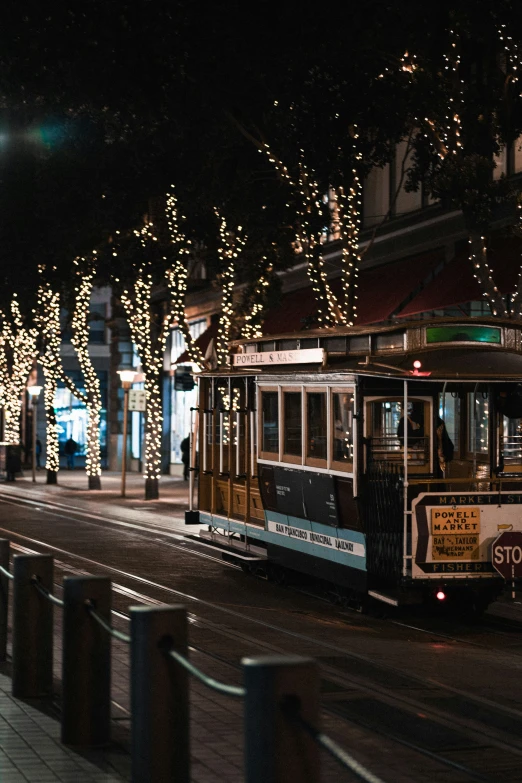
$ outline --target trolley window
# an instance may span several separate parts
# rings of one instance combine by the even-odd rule
[[[327,457],[327,396],[326,391],[306,391],[306,464],[321,467],[326,467]]]
[[[369,398],[366,404],[365,423],[367,466],[373,463],[391,463],[402,464],[404,460],[404,431],[403,398]],[[429,472],[431,468],[431,412],[430,401],[426,398],[409,398],[406,417],[408,441],[408,463],[415,472]]]
[[[302,459],[302,396],[301,391],[291,390],[283,390],[283,460],[301,463]]]
[[[501,420],[500,445],[501,467],[504,472],[522,472],[522,419],[518,418],[509,418],[503,415]]]
[[[279,459],[279,398],[277,390],[262,390],[261,395],[260,415],[261,417],[261,456],[270,459]]]
[[[439,417],[444,421],[448,435],[452,442],[455,450],[454,456],[455,460],[459,456],[460,450],[460,399],[458,395],[449,392],[439,395]]]
[[[488,423],[489,413],[488,394],[480,392],[475,393],[468,393],[468,451],[471,453],[488,454]]]
[[[331,405],[332,449],[331,448],[332,469],[351,470],[353,463],[353,422],[354,394],[353,389],[345,389],[341,391],[332,390]]]

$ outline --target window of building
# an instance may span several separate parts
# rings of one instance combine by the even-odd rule
[[[300,391],[283,391],[283,419],[284,423],[283,432],[283,461],[288,457],[295,457],[300,464],[302,457],[302,396]]]
[[[327,457],[327,396],[325,391],[306,391],[306,464],[315,465],[320,466],[321,463],[326,463]]]
[[[63,381],[59,381],[59,387],[56,391],[54,404],[56,416],[60,454],[62,455],[66,440],[72,437],[78,445],[77,454],[77,464],[82,466],[82,458],[86,456],[87,446],[87,436],[88,414],[85,403],[77,399],[65,386]],[[100,443],[102,464],[105,468],[107,457],[107,392],[108,374],[105,370],[97,372],[100,383],[100,390],[102,401],[102,408],[100,416]],[[66,371],[80,391],[85,391],[83,376],[80,371]]]
[[[363,227],[366,228],[381,223],[388,213],[390,206],[390,167],[388,163],[382,168],[375,168],[370,171],[363,185]]]
[[[91,303],[89,309],[89,343],[106,344],[106,327],[107,307],[107,303]]]
[[[420,189],[416,191],[406,191],[406,186],[408,171],[412,168],[413,158],[413,151],[407,140],[404,140],[398,144],[396,148],[394,164],[393,168],[394,174],[393,194],[395,197],[395,202],[393,206],[394,215],[398,217],[407,213],[420,209],[422,206],[422,195]]]
[[[261,393],[261,403],[260,407],[261,423],[261,456],[270,459],[278,459],[279,455],[279,396],[277,390],[263,390]]]

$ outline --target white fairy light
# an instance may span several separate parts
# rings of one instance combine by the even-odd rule
[[[35,328],[27,326],[24,318],[21,313],[16,293],[11,301],[10,318],[0,311],[0,317],[2,325],[0,332],[0,384],[2,391],[4,410],[4,438],[7,443],[20,444],[20,436],[22,401],[28,378],[37,356],[37,339],[38,333]]]
[[[158,484],[161,474],[161,448],[162,426],[161,382],[163,367],[163,356],[169,331],[169,315],[163,312],[158,323],[153,317],[151,300],[153,285],[152,275],[146,271],[146,263],[139,269],[132,287],[125,290],[121,298],[131,332],[132,340],[136,347],[145,376],[146,408],[145,437],[145,461],[146,499],[158,498]],[[152,222],[147,222],[141,230],[134,232],[144,250],[151,242],[158,242]]]

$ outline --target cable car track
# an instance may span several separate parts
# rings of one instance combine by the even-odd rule
[[[180,533],[173,532],[172,529],[155,523],[143,525],[90,512],[83,509],[45,500],[34,500],[30,498],[24,498],[0,491],[0,501],[19,507],[32,507],[44,513],[70,521],[74,517],[86,524],[101,526],[110,525],[128,530],[131,534],[144,538],[149,542],[153,540],[173,548],[236,570],[241,567],[222,558],[221,554],[214,556],[208,552],[208,545],[203,542],[204,552],[197,548],[198,544],[193,538],[187,539]],[[400,627],[438,638],[470,646],[494,649],[486,644],[445,632],[395,620],[389,617],[385,620]],[[493,634],[506,634],[504,629],[522,632],[522,623],[487,616],[487,622],[494,626]],[[297,592],[331,603],[321,595],[319,591],[290,587]],[[491,633],[490,629],[481,624],[476,627],[482,632]],[[151,533],[157,533],[160,537],[156,539],[151,539]],[[513,655],[522,654],[522,648],[520,653],[510,650]],[[66,515],[60,512],[68,511]]]
[[[327,682],[333,683],[336,688],[351,693],[341,709],[338,701],[322,703],[324,709],[344,722],[353,723],[368,731],[377,733],[391,741],[462,773],[470,779],[498,783],[499,778],[491,778],[478,771],[398,735],[385,726],[379,726],[377,720],[352,713],[354,688],[361,696],[361,701],[373,699],[386,709],[397,709],[402,715],[409,714],[414,721],[421,712],[426,720],[462,735],[470,736],[469,721],[433,708],[428,712],[424,702],[398,695],[365,677],[349,674],[332,664],[331,658],[341,658],[352,666],[356,662],[372,666],[387,674],[390,680],[405,675],[401,671],[374,661],[368,656],[362,655],[314,638],[219,605],[92,559],[3,528],[1,532],[58,554],[59,558],[55,562],[58,568],[75,573],[90,573],[83,568],[79,568],[66,561],[72,559],[92,567],[108,570],[119,576],[167,593],[200,606],[206,606],[225,614],[318,648],[322,653],[315,653]],[[195,612],[189,612],[189,620],[194,628],[203,628],[231,641],[237,657],[237,644],[254,645],[257,650],[284,653],[289,651],[280,646],[222,626],[200,616]],[[522,720],[522,713],[453,688],[430,679],[409,674],[409,678],[417,688],[438,689],[501,713],[516,722]],[[491,727],[486,725],[482,728],[474,726],[470,735],[480,736],[482,749],[485,743],[513,754],[520,759],[522,748],[491,734]],[[113,585],[115,593],[135,601],[158,604],[163,602],[118,582]],[[193,644],[190,649],[238,672],[241,667],[218,654],[209,652]],[[30,547],[13,542],[13,549],[28,552],[36,552]],[[114,616],[122,620],[129,618],[123,613],[114,609]]]

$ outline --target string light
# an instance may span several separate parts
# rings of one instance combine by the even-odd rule
[[[169,316],[164,313],[157,322],[153,317],[151,300],[153,284],[152,274],[146,272],[146,263],[138,271],[132,289],[126,289],[122,295],[121,300],[127,316],[133,342],[136,347],[145,376],[146,408],[145,437],[145,470],[144,477],[146,482],[145,499],[155,499],[159,497],[159,481],[161,474],[161,449],[162,427],[161,381],[163,366],[163,356],[169,331]],[[153,224],[149,221],[141,230],[137,230],[133,233],[140,241],[142,249],[146,249],[150,243],[157,241]]]
[[[46,423],[46,457],[47,483],[52,484],[56,483],[59,466],[59,438],[55,407],[55,401],[58,385],[58,381],[63,375],[60,356],[61,333],[60,316],[60,300],[59,293],[53,291],[48,281],[39,286],[37,299],[39,307],[34,311],[35,321],[39,329],[44,351],[40,355],[39,359],[44,375],[44,403]],[[40,267],[39,271],[42,275],[45,268]]]
[[[37,348],[37,341],[38,333],[35,328],[26,326],[15,293],[10,306],[10,318],[0,310],[0,316],[2,327],[0,334],[0,384],[4,409],[4,438],[7,443],[19,445],[21,434],[21,422],[22,400],[26,387],[27,381],[38,353]]]
[[[522,285],[522,262],[521,262],[516,286],[512,298],[511,296],[510,314],[518,317],[522,315],[522,303],[521,299]],[[518,233],[520,237],[522,234],[522,202],[519,200],[517,204],[518,218]]]
[[[188,265],[191,244],[181,230],[179,225],[177,201],[175,193],[169,192],[166,199],[166,216],[171,238],[172,256],[172,264],[166,271],[166,278],[171,298],[171,304],[172,316],[184,336],[186,348],[191,362],[197,365],[202,370],[205,366],[205,361],[202,353],[191,333],[185,314],[185,300],[187,291]]]
[[[264,255],[262,259],[262,272],[258,282],[250,295],[245,307],[245,314],[241,334],[242,338],[247,339],[251,339],[262,336],[262,321],[266,308],[266,304],[267,292],[270,285],[270,276],[273,271],[273,267]]]
[[[81,257],[75,259],[73,263],[76,267],[77,286],[75,288],[75,299],[74,310],[71,324],[72,334],[71,343],[75,350],[84,380],[85,388],[85,394],[81,395],[75,385],[67,381],[74,395],[85,401],[88,415],[87,435],[86,471],[90,489],[101,489],[101,459],[100,430],[102,403],[99,379],[93,366],[88,347],[89,341],[89,321],[90,303],[95,277],[95,251],[91,260]]]
[[[446,73],[449,92],[448,103],[444,117],[439,122],[427,117],[423,119],[428,132],[424,134],[430,139],[441,161],[458,156],[464,161],[464,146],[462,140],[462,130],[461,113],[465,103],[464,88],[465,83],[460,74],[461,65],[460,44],[458,33],[453,29],[449,29],[449,52],[444,54],[444,69]],[[483,295],[488,303],[493,315],[509,316],[511,312],[494,281],[492,270],[488,262],[486,238],[470,228],[468,237],[469,251],[469,259],[472,265],[473,274],[483,291]],[[519,54],[517,45],[510,46],[507,41],[511,39],[505,33],[503,24],[497,31],[501,42],[508,53],[517,80],[518,77]],[[401,70],[406,70],[403,62]],[[518,292],[514,298],[518,299]]]
[[[247,239],[241,226],[238,226],[234,233],[228,230],[225,218],[221,215],[216,207],[215,212],[220,223],[219,228],[219,237],[218,252],[223,270],[221,274],[222,299],[221,306],[221,314],[218,327],[217,348],[218,366],[226,366],[228,359],[228,342],[231,336],[231,331],[234,315],[233,293],[235,284],[235,274],[237,261],[246,244]]]
[[[329,285],[321,249],[323,230],[314,231],[311,224],[312,216],[322,217],[321,193],[314,173],[304,163],[302,150],[297,170],[297,176],[293,178],[288,169],[276,156],[266,142],[260,149],[282,178],[292,189],[299,202],[298,217],[294,247],[295,252],[303,254],[306,260],[307,271],[318,306],[317,320],[321,326],[330,326],[340,322],[352,325],[356,316],[356,282],[358,257],[358,233],[361,205],[361,183],[355,169],[352,184],[346,196],[342,194],[341,199],[347,203],[341,205],[338,194],[334,196],[335,207],[339,210],[337,215],[333,215],[333,222],[337,220],[343,247],[342,256],[342,275],[345,304],[349,305],[343,309]],[[360,160],[361,156],[357,155],[355,159]]]

